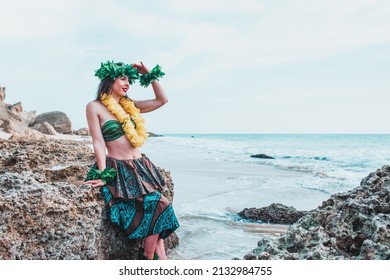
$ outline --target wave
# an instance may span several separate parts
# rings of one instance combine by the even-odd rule
[[[292,156],[282,156],[278,158],[285,159],[297,159],[310,160],[327,161],[331,161],[331,158],[330,158],[323,156]]]

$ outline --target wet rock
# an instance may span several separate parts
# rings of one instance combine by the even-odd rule
[[[289,207],[279,203],[274,203],[266,207],[260,208],[246,208],[237,214],[242,218],[254,221],[259,221],[268,223],[279,224],[292,224],[308,213],[305,211],[298,211],[293,207]]]
[[[288,231],[279,238],[274,240],[265,237],[259,241],[258,246],[252,253],[260,259],[266,255],[268,259],[306,259],[331,260],[346,259],[350,260],[365,259],[390,260],[390,216],[388,210],[390,206],[390,166],[384,166],[370,174],[362,180],[360,186],[349,191],[332,195],[329,199],[323,202],[321,206],[309,212],[294,224],[289,227]]]
[[[269,156],[265,154],[254,154],[256,155],[252,155],[250,156],[254,158],[269,159],[274,159],[274,157]]]

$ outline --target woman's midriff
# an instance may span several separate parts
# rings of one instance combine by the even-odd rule
[[[130,144],[130,143],[125,136],[123,136],[118,139],[113,141],[107,142],[106,143],[107,150],[108,154],[107,155],[108,157],[117,159],[121,160],[134,159],[142,157],[141,153],[139,148],[136,148]]]

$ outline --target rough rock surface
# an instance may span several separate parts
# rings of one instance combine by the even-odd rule
[[[69,141],[34,139],[26,140],[22,138],[12,137],[11,140],[0,140],[0,221],[0,259],[133,259],[137,259],[138,251],[141,245],[141,241],[128,241],[122,232],[108,222],[104,207],[99,190],[83,185],[84,176],[95,159],[90,148],[83,143]],[[161,169],[166,182],[165,194],[170,201],[173,197],[173,183],[169,173]],[[177,234],[173,234],[165,240],[166,249],[170,249],[176,246],[178,242]]]
[[[374,259],[385,260],[390,260],[390,166],[383,166],[362,180],[360,186],[347,192],[334,194],[319,207],[313,210],[290,227],[286,234],[275,240],[264,238],[258,242],[258,247],[244,257],[244,259],[325,259],[329,260],[338,259],[365,259],[370,260]]]
[[[308,211],[299,211],[292,207],[286,206],[282,204],[278,203],[274,203],[266,207],[258,208],[246,208],[241,211],[237,214],[242,218],[254,221],[258,221],[275,224],[292,224],[304,216]]]
[[[71,121],[68,116],[64,113],[59,111],[53,111],[45,113],[37,115],[35,119],[31,124],[30,122],[30,126],[34,126],[34,125],[42,123],[47,122],[53,126],[56,131],[60,133],[71,134],[72,132],[72,125]]]

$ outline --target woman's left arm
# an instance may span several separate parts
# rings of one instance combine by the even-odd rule
[[[167,97],[164,91],[159,82],[155,80],[151,84],[155,95],[155,99],[145,100],[140,100],[138,101],[134,100],[136,107],[140,109],[141,113],[144,113],[152,111],[157,109],[167,103],[168,101]]]
[[[159,108],[168,102],[168,99],[160,83],[156,80],[155,80],[151,82],[155,97],[154,99],[146,100],[134,100],[136,107],[140,109],[141,113],[144,113],[149,112],[155,110]],[[139,72],[139,73],[144,74],[149,73],[149,71],[141,61],[140,64],[133,64],[133,67],[137,68]]]

